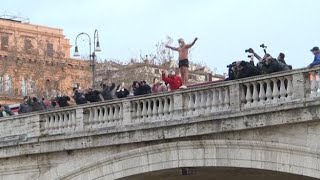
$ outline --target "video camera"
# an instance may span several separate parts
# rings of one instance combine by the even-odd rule
[[[231,68],[236,66],[236,62],[233,62],[233,63],[226,66],[226,67],[230,69]]]
[[[263,48],[265,54],[267,54],[267,50],[266,52],[267,46],[265,44],[261,44],[260,47]]]
[[[252,48],[248,48],[250,49],[246,49],[245,52],[246,53],[253,53],[254,52]]]

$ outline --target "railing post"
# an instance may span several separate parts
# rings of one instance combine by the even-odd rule
[[[75,115],[76,119],[76,130],[83,130],[84,128],[84,109],[82,107],[78,107],[76,110],[76,117]]]
[[[132,110],[131,103],[129,100],[126,100],[122,102],[123,108],[123,117],[122,115],[123,119],[123,125],[126,125],[131,124],[132,117],[131,108]]]
[[[306,94],[306,92],[307,88],[311,89],[309,88],[311,87],[307,87],[306,79],[304,75],[304,73],[296,73],[298,74],[293,74],[292,79],[292,88],[293,86],[292,92],[293,94],[292,99],[300,100],[305,98]]]
[[[183,98],[184,98],[182,93],[180,92],[176,92],[173,96],[173,101],[174,113],[173,117],[182,117],[184,112],[182,111],[184,111],[183,106],[183,102],[184,104]]]
[[[30,116],[28,119],[29,122],[27,123],[27,127],[26,129],[28,130],[27,134],[28,138],[33,137],[39,137],[41,133],[41,127],[40,120],[41,122],[40,114],[36,114],[38,115]]]
[[[230,109],[233,111],[240,111],[241,105],[241,90],[242,90],[244,89],[240,88],[240,83],[236,83],[229,85],[230,95]]]

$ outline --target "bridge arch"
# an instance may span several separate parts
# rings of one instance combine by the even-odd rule
[[[320,166],[319,155],[317,152],[304,147],[269,142],[224,140],[203,140],[201,141],[184,141],[160,144],[132,150],[124,153],[118,154],[91,164],[80,167],[76,170],[60,176],[56,179],[117,179],[145,173],[184,167],[209,167],[246,168],[273,171],[290,174],[307,176],[316,178],[320,178]]]

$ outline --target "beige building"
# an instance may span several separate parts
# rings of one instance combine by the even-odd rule
[[[176,61],[169,61],[161,65],[159,65],[151,61],[145,60],[138,62],[133,60],[129,63],[125,64],[118,63],[114,61],[106,61],[101,63],[97,66],[97,81],[101,82],[109,79],[117,84],[124,82],[127,86],[131,85],[133,81],[140,81],[145,80],[151,85],[154,77],[161,77],[161,73],[162,69],[170,70],[174,69],[179,74],[179,70]],[[189,84],[195,84],[208,82],[222,80],[224,79],[224,76],[212,73],[209,68],[203,66],[190,64],[189,71]]]
[[[90,84],[92,75],[90,69],[90,64],[88,61],[72,59],[70,57],[70,50],[71,46],[68,39],[64,35],[62,29],[48,27],[26,23],[19,21],[7,19],[0,19],[0,103],[7,103],[7,104],[20,102],[23,96],[36,94],[39,97],[44,97],[49,98],[58,94],[71,94],[73,86],[81,86],[86,89]]]

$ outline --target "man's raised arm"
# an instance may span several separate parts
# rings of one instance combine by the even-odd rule
[[[187,45],[187,48],[191,48],[196,42],[198,40],[197,36],[192,43]]]
[[[168,45],[165,46],[165,47],[175,51],[178,51],[178,48],[172,47]]]

